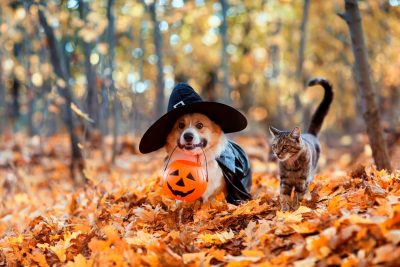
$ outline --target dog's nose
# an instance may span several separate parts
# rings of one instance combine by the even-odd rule
[[[185,133],[183,136],[184,140],[187,142],[191,142],[192,141],[194,137],[192,133]]]

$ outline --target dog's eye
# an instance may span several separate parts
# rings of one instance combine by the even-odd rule
[[[196,126],[196,128],[201,129],[203,128],[203,124],[201,123],[197,123]]]
[[[178,124],[179,129],[183,129],[185,126],[185,124],[181,122]]]

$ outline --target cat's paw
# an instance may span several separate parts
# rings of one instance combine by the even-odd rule
[[[298,192],[294,192],[293,200],[292,202],[291,209],[294,211],[298,209],[299,208],[304,196],[304,194]]]
[[[291,209],[292,211],[296,211],[300,206],[301,201],[300,203],[298,200],[294,200],[291,204]]]
[[[281,211],[286,212],[286,211],[290,211],[291,209],[291,203],[290,196],[288,195],[281,195],[279,199],[280,201],[280,203]]]

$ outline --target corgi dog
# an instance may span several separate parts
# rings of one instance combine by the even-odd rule
[[[208,176],[209,178],[207,188],[202,197],[203,203],[213,198],[222,192],[226,195],[226,184],[224,179],[222,170],[216,160],[221,154],[225,150],[228,140],[220,127],[206,116],[199,113],[190,113],[181,116],[180,118],[176,120],[171,131],[167,137],[165,148],[169,156],[171,156],[170,161],[190,158],[194,161],[198,162],[203,165],[207,162]]]
[[[179,83],[173,89],[169,99],[167,113],[163,115],[149,127],[141,139],[139,146],[140,152],[144,154],[153,152],[164,147],[168,153],[167,164],[171,161],[182,160],[194,161],[206,167],[208,180],[206,190],[202,195],[202,200],[207,201],[223,192],[228,203],[237,205],[252,198],[250,191],[252,180],[251,164],[245,151],[236,143],[227,139],[225,133],[232,133],[244,130],[247,125],[247,119],[241,112],[227,105],[217,102],[203,101],[191,86],[185,83]]]

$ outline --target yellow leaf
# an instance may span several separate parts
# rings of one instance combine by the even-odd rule
[[[234,238],[234,234],[232,230],[228,231],[218,232],[214,234],[210,234],[208,233],[204,234],[200,234],[198,238],[202,241],[206,243],[218,244],[222,244],[230,240],[230,239]]]
[[[98,238],[92,238],[88,245],[92,252],[97,252],[95,251],[101,252],[106,250],[110,248],[111,242],[107,240],[107,241],[96,239]]]
[[[211,256],[219,261],[224,261],[225,254],[225,250],[219,249],[211,249],[213,250],[209,251],[208,255]]]
[[[302,221],[303,219],[302,215],[299,213],[285,212],[277,211],[276,214],[277,219],[280,219],[286,222],[287,223],[297,223]]]
[[[82,254],[78,254],[78,255],[74,257],[74,261],[70,261],[67,263],[67,267],[89,267],[93,266],[94,261],[91,259],[87,260]]]
[[[104,227],[103,226],[102,230],[105,234],[110,242],[114,242],[120,240],[120,237],[118,232],[116,228],[115,230],[115,227],[111,225],[108,225]]]
[[[254,250],[242,250],[242,255],[249,257],[264,257],[264,253],[262,251]]]
[[[63,247],[65,248],[69,248],[71,244],[71,240],[75,239],[82,233],[79,231],[75,232],[72,233],[68,232],[64,234],[64,242]]]
[[[396,245],[399,243],[400,243],[400,230],[393,230],[389,231],[386,237],[389,240]]]
[[[318,260],[315,258],[307,258],[302,260],[296,261],[294,263],[294,267],[310,267],[315,265],[315,262]]]
[[[239,262],[243,264],[246,264],[243,262],[256,262],[258,261],[263,257],[259,256],[237,256],[227,255],[226,257],[225,255],[225,260],[229,262]],[[235,264],[234,266],[236,266]],[[239,264],[238,266],[240,266]]]
[[[305,222],[297,223],[290,224],[290,227],[298,233],[304,234],[311,233],[312,233],[318,230],[318,229],[317,225],[311,223],[307,221],[303,221]]]
[[[35,249],[32,253],[32,259],[36,262],[37,262],[40,267],[45,267],[49,266],[46,260],[46,257],[39,251],[41,250]]]
[[[156,233],[153,234],[145,232],[146,231],[140,230],[138,231],[137,231],[135,236],[126,238],[125,239],[128,244],[138,246],[145,246],[156,243],[157,241],[157,237],[159,237],[160,236]]]
[[[19,237],[10,237],[8,238],[8,242],[10,242],[12,244],[21,244],[23,241],[23,237],[20,233],[18,236]]]
[[[206,254],[206,252],[199,252],[197,253],[186,253],[182,255],[182,259],[184,264],[187,264],[194,261],[198,261],[204,258]]]
[[[65,256],[66,250],[64,248],[59,245],[55,245],[57,246],[50,246],[49,249],[55,253],[61,262],[65,262],[66,258],[66,254]]]

